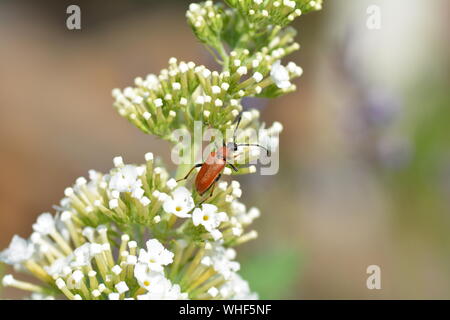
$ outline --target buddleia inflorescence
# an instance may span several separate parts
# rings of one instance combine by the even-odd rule
[[[174,180],[185,172],[178,170],[176,178],[167,171],[162,161],[147,153],[143,165],[125,164],[121,156],[113,159],[114,167],[107,175],[91,170],[88,179],[80,176],[73,185],[64,191],[65,196],[56,208],[56,214],[44,213],[39,216],[28,239],[14,236],[8,248],[0,253],[0,260],[13,266],[16,271],[30,274],[38,280],[36,284],[19,280],[9,274],[3,277],[3,285],[30,291],[34,299],[249,299],[257,297],[238,273],[240,266],[236,259],[235,247],[256,237],[258,233],[248,227],[261,213],[257,208],[248,208],[239,201],[242,191],[237,181],[219,182],[212,197],[201,203],[202,197],[193,190],[190,184]],[[113,90],[114,106],[120,114],[145,133],[176,143],[173,131],[181,129],[194,134],[195,122],[200,123],[203,129],[214,128],[223,132],[233,128],[237,115],[242,114],[241,131],[237,136],[237,141],[248,139],[250,129],[259,130],[258,142],[273,150],[278,147],[278,135],[283,128],[277,121],[267,128],[259,120],[259,113],[256,109],[244,110],[241,102],[243,97],[274,97],[296,90],[292,80],[302,74],[302,69],[292,62],[283,65],[280,60],[300,47],[294,40],[296,31],[287,25],[302,14],[321,8],[321,1],[228,0],[225,4],[209,1],[190,5],[186,15],[188,22],[197,38],[205,44],[221,67],[221,71],[211,70],[204,66],[171,58],[168,67],[159,73],[136,78],[133,87]],[[256,172],[253,165],[240,170],[241,174]],[[224,174],[231,174],[231,170],[225,169]],[[251,157],[243,157],[245,163]]]

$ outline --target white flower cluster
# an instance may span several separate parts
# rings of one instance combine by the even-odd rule
[[[164,139],[174,142],[178,142],[173,133],[175,129],[185,129],[193,133],[195,121],[201,121],[205,130],[211,127],[218,129],[224,132],[228,129],[232,129],[234,120],[242,110],[241,98],[248,96],[264,95],[266,89],[277,94],[294,90],[296,85],[291,84],[290,80],[301,75],[301,69],[291,61],[287,68],[280,65],[279,59],[287,53],[285,49],[280,48],[274,43],[272,47],[265,48],[253,56],[247,50],[235,51],[230,53],[233,62],[228,71],[221,72],[212,71],[204,66],[197,66],[192,62],[179,62],[174,58],[170,59],[168,69],[162,70],[159,76],[149,74],[144,81],[141,77],[135,80],[136,87],[127,87],[122,91],[114,88],[113,93],[115,100],[114,105],[118,112],[145,133],[154,134]],[[256,130],[261,126],[258,122],[254,121],[251,126]],[[251,72],[250,77],[241,82],[241,78],[246,77]]]
[[[226,102],[232,94],[231,90],[232,80],[229,73],[223,73],[213,72],[204,66],[198,66],[192,62],[179,62],[172,57],[169,61],[169,68],[162,70],[159,76],[152,74],[147,75],[145,79],[135,78],[135,87],[127,87],[122,91],[118,89],[113,89],[113,96],[116,100],[114,104],[119,113],[144,132],[154,134],[162,138],[169,140],[173,139],[172,133],[175,129],[186,128],[193,131],[193,121],[200,121],[220,127],[234,119],[232,115],[236,116],[243,108],[238,101]],[[215,115],[208,119],[208,115]]]
[[[228,185],[226,181],[219,182],[213,197],[208,200],[208,205],[203,207],[195,207],[201,201],[202,197],[177,183],[162,166],[155,166],[153,154],[145,154],[146,164],[141,166],[131,165],[125,165],[121,157],[114,158],[115,167],[109,174],[103,175],[97,172],[91,171],[89,181],[83,178],[79,178],[74,186],[65,190],[66,197],[61,202],[62,217],[67,220],[69,216],[78,222],[90,225],[98,225],[106,222],[110,219],[118,223],[140,223],[152,228],[160,228],[161,224],[172,226],[178,218],[183,223],[176,231],[182,236],[200,237],[205,240],[220,239],[229,243],[234,243],[240,235],[230,231],[242,228],[238,220],[225,218],[226,214],[231,218],[244,214],[236,209],[240,203],[237,199],[241,197],[242,191],[237,181],[233,181]],[[275,123],[273,127],[264,130],[266,136],[270,136],[282,129],[280,124]],[[242,169],[243,173],[255,171],[254,166]],[[246,133],[244,129],[240,135],[245,138]],[[220,229],[226,235],[223,240]],[[204,221],[197,220],[202,214]],[[249,116],[242,121],[253,119]],[[225,174],[232,173],[226,170]]]
[[[255,207],[247,211],[244,205],[237,200],[242,194],[238,181],[220,182],[214,197],[200,207],[196,206],[200,197],[183,186],[179,186],[168,174],[162,166],[155,166],[153,155],[148,152],[145,165],[125,165],[121,157],[114,158],[115,168],[106,176],[91,170],[89,181],[82,177],[77,179],[75,185],[65,190],[66,197],[61,201],[60,211],[54,216],[49,213],[41,213],[33,227],[33,232],[28,240],[14,235],[9,247],[0,253],[0,260],[14,266],[16,270],[30,273],[41,281],[40,285],[17,280],[11,275],[4,276],[3,285],[12,286],[36,293],[32,298],[106,299],[190,299],[232,298],[246,288],[249,298],[252,293],[240,281],[230,287],[229,281],[239,269],[239,264],[234,261],[235,254],[231,247],[243,243],[256,237],[256,231],[244,233],[244,229],[260,214]],[[170,250],[165,248],[164,243],[170,245]]]
[[[320,10],[322,7],[322,0],[225,0],[229,5],[237,9],[253,23],[262,26],[276,25],[283,27],[289,24],[296,18],[303,14],[316,10]]]
[[[218,36],[223,31],[224,27],[230,24],[230,17],[232,17],[234,13],[232,9],[225,9],[223,5],[220,3],[213,4],[212,0],[207,2],[196,4],[198,3],[191,3],[189,9],[186,13],[186,16],[195,34],[200,41],[208,44],[223,55],[226,55],[225,49]]]
[[[284,28],[264,25],[271,19],[265,18],[257,23],[248,24],[237,11],[250,5],[260,7],[269,6],[274,13],[268,17],[282,17],[277,10],[285,12],[288,7],[296,12],[313,6],[313,1],[307,3],[303,1],[282,1],[279,7],[271,1],[258,2],[248,1],[228,2],[233,8],[225,9],[223,4],[207,1],[202,3],[190,5],[186,15],[189,23],[197,37],[210,48],[219,54],[220,58],[216,57],[223,66],[221,71],[211,70],[202,65],[197,65],[193,62],[178,61],[175,57],[170,59],[168,68],[161,70],[160,75],[150,74],[143,78],[139,77],[134,80],[135,86],[113,90],[114,105],[120,114],[145,133],[152,134],[173,142],[177,142],[173,134],[175,129],[185,129],[192,134],[195,121],[202,121],[204,130],[210,127],[223,131],[230,129],[235,119],[242,110],[241,100],[245,97],[275,97],[295,90],[296,86],[290,81],[302,75],[302,69],[293,62],[289,62],[286,67],[281,64],[281,59],[301,47],[294,40],[296,32],[292,27]],[[255,123],[254,128],[259,130],[260,124]]]

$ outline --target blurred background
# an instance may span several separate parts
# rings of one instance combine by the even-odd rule
[[[242,200],[248,205],[261,207],[262,216],[255,224],[260,238],[237,249],[243,274],[262,298],[285,299],[450,299],[450,62],[449,57],[450,3],[445,0],[422,1],[418,0],[334,0],[325,2],[323,11],[306,15],[295,22],[302,49],[289,58],[304,68],[304,75],[297,81],[298,91],[275,100],[251,102],[259,107],[266,122],[281,121],[285,129],[280,138],[280,172],[275,176],[247,176],[239,178],[244,192]],[[90,169],[109,171],[114,156],[123,155],[126,162],[142,164],[144,152],[152,151],[170,162],[168,143],[146,136],[118,115],[112,107],[111,88],[130,86],[135,77],[160,72],[171,56],[215,67],[213,60],[193,35],[184,18],[189,1],[86,1],[0,1],[0,248],[5,248],[15,233],[27,238],[37,215],[51,209],[63,196],[63,190]],[[82,31],[69,31],[66,27],[66,7],[75,3],[81,6]],[[381,30],[371,30],[366,27],[368,5],[378,5],[381,10]],[[368,265],[381,266],[381,290],[367,290]],[[21,298],[23,293],[12,289],[3,289],[2,298]]]

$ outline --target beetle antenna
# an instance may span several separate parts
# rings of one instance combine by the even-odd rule
[[[239,144],[237,145],[238,147],[243,146],[256,146],[261,148],[265,150],[266,150],[267,154],[267,156],[270,156],[271,154],[270,150],[258,144]]]
[[[237,122],[234,132],[233,137],[233,142],[236,143],[236,138],[237,130],[241,121],[242,117],[242,113],[241,113],[238,115]]]

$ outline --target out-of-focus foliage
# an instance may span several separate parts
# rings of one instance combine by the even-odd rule
[[[390,175],[386,185],[396,197],[398,221],[403,227],[410,227],[419,228],[445,250],[450,250],[450,239],[447,235],[450,224],[447,220],[444,224],[442,213],[447,211],[450,205],[448,198],[450,191],[449,175],[450,165],[450,100],[445,88],[438,84],[433,87],[423,86],[419,93],[426,92],[426,99],[419,98],[410,106],[419,111],[409,124],[409,129],[413,147],[413,152],[410,157],[409,164],[401,170]],[[404,224],[405,219],[409,222]]]
[[[241,263],[241,275],[246,278],[250,285],[259,295],[260,299],[286,299],[292,291],[299,277],[302,270],[302,261],[300,253],[296,250],[288,246],[275,246],[252,256]]]

